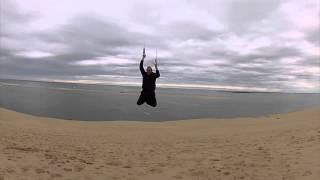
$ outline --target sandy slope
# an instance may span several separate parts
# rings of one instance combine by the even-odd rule
[[[0,180],[15,179],[28,179],[32,180],[43,179],[92,179],[96,180],[127,179],[157,179],[161,180],[180,179],[200,180],[215,179],[228,179],[232,180],[241,179],[289,180],[320,179],[320,108],[280,115],[274,115],[269,117],[220,120],[194,120],[156,123],[134,122],[90,122],[68,121],[30,116],[3,109],[0,109]]]

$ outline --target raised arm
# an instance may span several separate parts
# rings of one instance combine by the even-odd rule
[[[143,67],[143,64],[144,60],[143,58],[140,62],[140,71],[143,76],[144,76],[146,72],[145,71]]]
[[[160,73],[158,69],[158,66],[157,59],[155,59],[155,63],[156,73],[156,78],[159,78],[160,77]]]
[[[144,60],[146,56],[145,51],[145,47],[143,50],[143,54],[142,58],[140,62],[140,71],[143,77],[144,76],[145,76],[146,73],[143,67]]]

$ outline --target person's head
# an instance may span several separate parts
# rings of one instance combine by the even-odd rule
[[[147,69],[147,73],[146,71],[147,75],[148,75],[152,74],[152,70],[151,66],[148,66]]]

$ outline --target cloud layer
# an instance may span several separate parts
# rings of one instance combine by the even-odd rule
[[[0,78],[32,79],[95,82],[112,82],[116,81],[136,84],[141,82],[138,66],[142,48],[146,43],[147,51],[147,65],[151,65],[157,48],[162,77],[159,81],[160,84],[182,84],[218,87],[241,87],[300,92],[320,92],[320,68],[319,64],[320,52],[319,36],[320,32],[320,5],[317,0],[299,1],[273,0],[269,1],[259,0],[221,0],[213,1],[207,0],[197,1],[179,0],[174,2],[157,0],[145,2],[141,0],[121,0],[116,3],[94,0],[87,2],[72,0],[58,3],[52,0],[42,1],[31,0],[27,2],[20,0],[16,1],[0,0]]]

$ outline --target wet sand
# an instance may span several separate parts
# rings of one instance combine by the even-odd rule
[[[235,180],[239,179],[266,180],[274,179],[301,180],[315,180],[320,179],[320,108],[309,109],[302,111],[255,118],[183,120],[167,122],[99,122],[71,121],[31,116],[0,108],[0,180],[23,179],[28,179],[32,180],[43,179],[107,180],[111,179],[148,180],[152,179],[159,180],[183,179],[190,180]]]

